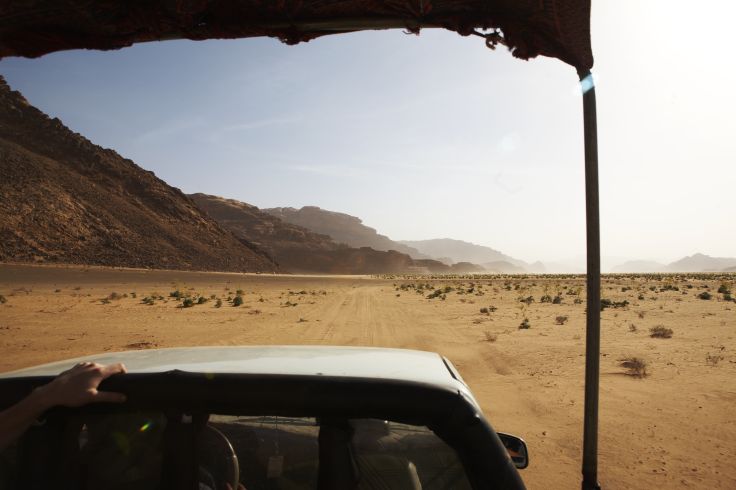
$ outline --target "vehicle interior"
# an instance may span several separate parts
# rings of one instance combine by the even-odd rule
[[[152,411],[122,413],[78,413],[48,418],[31,429],[21,440],[2,455],[0,489],[39,488],[129,489],[204,488],[220,490],[243,487],[249,489],[457,489],[472,488],[462,461],[457,453],[428,427],[384,420],[325,417],[292,417],[167,413]]]

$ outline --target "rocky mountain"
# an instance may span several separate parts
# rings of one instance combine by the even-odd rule
[[[199,207],[224,227],[240,237],[253,243],[273,256],[282,267],[292,272],[341,274],[369,274],[418,272],[447,273],[468,270],[468,266],[450,267],[435,260],[414,260],[409,255],[395,251],[383,251],[365,247],[351,247],[343,243],[337,243],[330,236],[316,233],[304,227],[287,222],[252,205],[235,200],[203,194],[193,194],[189,196]]]
[[[0,261],[33,262],[50,262],[114,266],[227,271],[273,271],[279,269],[274,261],[255,245],[225,230],[203,212],[184,194],[111,150],[101,148],[30,105],[20,93],[13,91],[0,77],[0,238]]]
[[[723,269],[736,266],[736,258],[713,257],[699,253],[692,255],[671,263],[667,266],[667,270],[671,272],[699,272],[722,271]]]
[[[400,241],[401,244],[411,247],[431,257],[448,257],[454,262],[467,262],[479,264],[505,262],[514,266],[521,267],[521,272],[525,271],[527,265],[522,261],[513,258],[491,248],[459,240],[445,238],[443,239],[435,239],[415,241]]]
[[[378,251],[386,251],[393,250],[407,254],[413,258],[420,259],[429,259],[428,254],[424,254],[410,246],[394,241],[383,235],[378,234],[376,230],[363,224],[361,219],[344,213],[325,210],[315,206],[306,206],[299,209],[288,207],[284,207],[265,209],[263,211],[279,218],[283,221],[306,228],[314,232],[330,236],[335,242],[347,244],[351,247],[369,247]]]

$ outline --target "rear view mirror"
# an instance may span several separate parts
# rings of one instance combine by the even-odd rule
[[[523,469],[527,467],[529,463],[528,450],[525,441],[519,437],[513,435],[502,433],[497,433],[502,443],[508,452],[516,469]]]

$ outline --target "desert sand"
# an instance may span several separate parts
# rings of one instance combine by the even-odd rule
[[[294,276],[0,265],[0,294],[7,300],[0,305],[0,372],[51,361],[107,351],[202,345],[315,344],[397,347],[436,351],[451,359],[473,391],[495,429],[524,436],[530,448],[531,465],[521,473],[530,489],[579,489],[582,433],[585,305],[584,280],[580,277],[515,277],[468,279],[343,276]],[[736,304],[717,292],[722,283],[736,279],[712,276],[606,276],[603,283],[603,298],[623,303],[602,312],[599,479],[605,489],[690,488],[736,488],[736,331]],[[635,357],[646,361],[646,377],[631,376],[620,360]],[[651,338],[649,329],[660,325],[672,330],[672,338]],[[194,300],[194,307],[182,308],[182,300],[169,296],[174,290]],[[243,305],[236,307],[226,300],[233,297],[242,289]],[[541,301],[544,295],[558,296],[562,304]],[[438,288],[445,294],[429,300],[427,296]],[[706,290],[713,296],[710,300],[697,297]],[[529,329],[517,328],[526,317]],[[519,300],[530,296],[534,299],[529,305]],[[196,305],[199,295],[207,301]]]

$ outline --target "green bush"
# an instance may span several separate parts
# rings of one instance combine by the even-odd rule
[[[182,303],[182,307],[185,308],[193,307],[194,305],[195,304],[193,299],[189,298],[185,298]]]
[[[169,293],[169,297],[171,297],[176,299],[180,299],[185,296],[184,295],[180,290],[176,290]]]
[[[200,296],[197,301],[197,304],[204,304],[207,300],[204,296]]]
[[[518,328],[519,329],[529,329],[530,327],[530,323],[528,319],[526,318],[524,318],[524,319],[520,324]]]
[[[241,295],[237,295],[233,300],[233,305],[234,307],[238,307],[242,305],[244,303],[243,299]]]
[[[703,291],[697,295],[698,298],[702,300],[710,300],[712,299],[712,295],[707,291]]]

